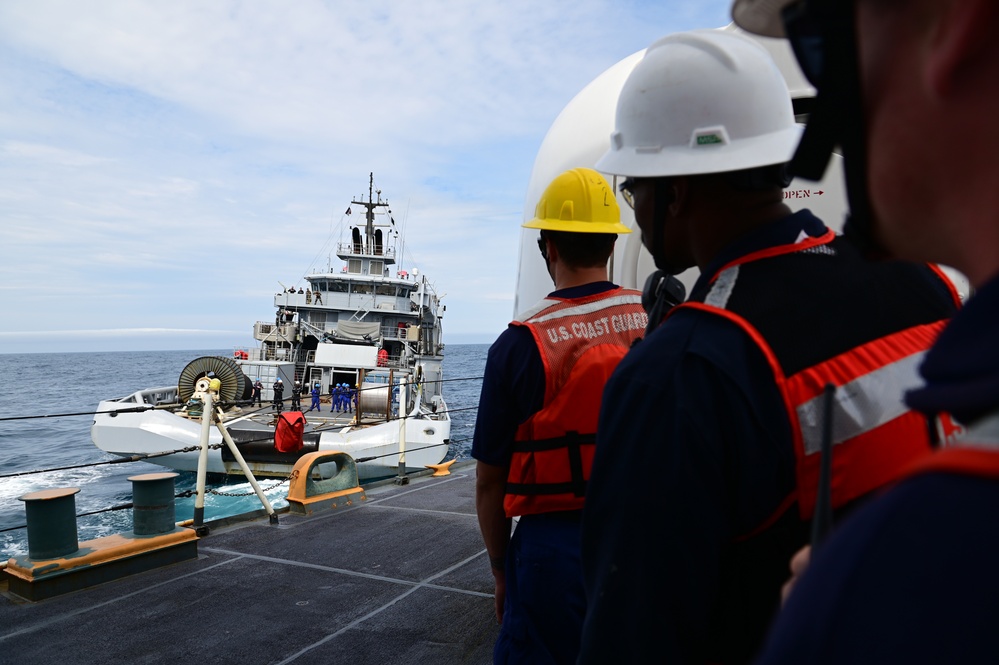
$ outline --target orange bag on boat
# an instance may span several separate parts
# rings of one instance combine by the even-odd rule
[[[279,414],[277,422],[274,443],[275,449],[282,453],[292,453],[300,451],[303,447],[303,434],[306,420],[303,412],[292,411]]]

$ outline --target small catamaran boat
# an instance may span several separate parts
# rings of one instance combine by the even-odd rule
[[[397,263],[396,242],[399,236],[387,202],[375,188],[370,175],[368,197],[352,200],[346,214],[358,222],[349,226],[349,240],[336,244],[335,255],[342,264],[334,266],[332,253],[325,270],[311,271],[300,288],[284,287],[274,297],[274,321],[257,321],[252,332],[260,347],[236,349],[232,357],[212,356],[196,358],[181,371],[177,386],[144,389],[122,398],[100,401],[90,434],[97,448],[121,456],[145,455],[188,448],[193,450],[150,458],[150,462],[178,470],[197,471],[202,422],[194,398],[203,377],[218,378],[222,383],[223,422],[254,475],[286,478],[301,455],[319,450],[338,450],[354,457],[361,482],[399,474],[401,459],[404,472],[440,462],[447,456],[451,422],[442,393],[443,353],[441,322],[444,307],[431,282],[417,270],[406,271]],[[273,387],[279,378],[285,387],[283,408],[287,409],[298,384],[304,411],[311,403],[312,388],[333,399],[317,411],[307,411],[302,449],[288,453],[277,450],[274,435],[279,410],[273,406]],[[226,446],[210,450],[207,472],[223,474],[244,473]],[[262,406],[251,405],[252,386],[258,380],[263,384]],[[210,444],[222,444],[221,433],[212,429]],[[152,405],[157,409],[131,410]]]

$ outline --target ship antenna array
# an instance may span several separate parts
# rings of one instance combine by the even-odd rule
[[[365,252],[373,252],[375,239],[374,226],[375,210],[380,207],[388,207],[390,202],[381,200],[381,190],[377,190],[377,201],[375,198],[375,191],[373,185],[373,172],[369,172],[369,188],[368,199],[364,201],[363,196],[360,200],[352,199],[351,204],[365,207]]]

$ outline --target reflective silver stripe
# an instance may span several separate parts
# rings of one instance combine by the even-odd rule
[[[633,304],[641,305],[641,295],[636,295],[624,294],[579,305],[559,310],[527,321],[531,323],[542,323],[553,319],[588,314],[615,306]]]
[[[904,414],[909,410],[903,401],[904,391],[922,385],[918,370],[925,352],[918,352],[886,366],[868,373],[836,389],[833,408],[832,444],[836,445],[872,430]],[[819,453],[821,449],[823,414],[823,394],[800,405],[796,409],[803,437],[805,454]]]
[[[528,321],[532,317],[544,310],[560,303],[562,301],[550,299],[543,299],[527,310],[516,317],[515,316],[515,321],[523,323]]]
[[[955,447],[981,448],[994,450],[999,449],[999,413],[995,413],[978,420],[968,426],[962,426],[962,431],[951,436],[948,442],[941,435],[941,441],[945,441],[948,448]],[[939,431],[940,425],[938,420],[937,426]]]
[[[739,273],[739,264],[723,271],[714,282],[703,303],[722,309],[726,309],[727,303],[736,284]]]

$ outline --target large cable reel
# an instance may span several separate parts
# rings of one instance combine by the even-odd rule
[[[178,395],[181,403],[186,403],[197,389],[198,380],[211,374],[222,382],[218,397],[223,401],[232,401],[249,399],[252,388],[252,383],[233,359],[221,356],[207,356],[194,359],[183,369],[178,380]]]

